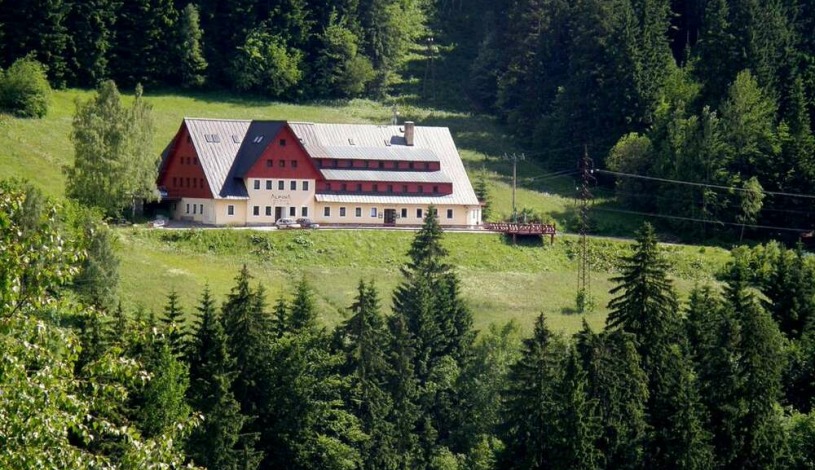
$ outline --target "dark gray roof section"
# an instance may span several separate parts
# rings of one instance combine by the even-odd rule
[[[402,183],[452,183],[452,179],[442,171],[419,172],[415,171],[359,170],[349,169],[321,169],[322,174],[327,181],[366,181],[379,182]]]
[[[403,146],[367,147],[363,147],[352,145],[347,146],[334,146],[322,147],[321,157],[331,159],[366,160],[396,161],[417,162],[440,162],[439,158],[433,150],[428,148],[419,148]],[[307,150],[312,150],[316,146],[311,145],[306,146]]]
[[[219,199],[240,198],[247,198],[248,194],[242,181],[228,177],[240,145],[232,139],[231,135],[244,136],[252,121],[243,120],[207,119],[185,118],[184,122],[190,134],[206,177],[215,198]]]
[[[286,121],[252,121],[244,136],[233,167],[233,172],[232,176],[239,178],[243,178],[248,171],[252,168],[265,149],[270,145],[278,134],[286,125]]]

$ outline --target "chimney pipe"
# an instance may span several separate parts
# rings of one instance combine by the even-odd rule
[[[406,121],[404,124],[404,130],[406,145],[410,146],[414,146],[414,139],[415,127],[413,121]]]

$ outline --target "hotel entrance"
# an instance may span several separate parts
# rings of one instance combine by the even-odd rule
[[[396,222],[396,209],[385,209],[384,212],[384,225],[389,226],[394,226]]]

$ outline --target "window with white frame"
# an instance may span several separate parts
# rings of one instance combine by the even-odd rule
[[[407,218],[408,216],[408,209],[406,208],[402,208],[401,211],[401,218]]]
[[[253,206],[253,216],[259,216],[259,210],[260,210],[259,206]]]
[[[423,211],[421,208],[417,208],[416,211],[416,218],[421,219],[423,216]]]
[[[453,217],[453,209],[447,209],[447,219],[452,219]]]
[[[190,213],[190,204],[186,204],[186,209],[185,213],[188,214]]]
[[[283,180],[279,180],[278,183],[278,190],[284,190],[285,188],[285,182]]]
[[[254,182],[254,188],[255,190],[259,190],[260,188],[260,181],[259,179],[255,179]]]
[[[376,207],[372,207],[370,211],[370,215],[372,218],[376,218],[377,216],[377,209]]]
[[[270,206],[265,206],[265,215],[267,216],[271,216],[272,214],[272,207]]]
[[[301,217],[308,217],[308,207],[301,207]]]
[[[308,191],[309,189],[309,182],[307,181],[303,181],[302,184],[302,190],[304,191]]]
[[[346,208],[344,207],[340,207],[339,210],[339,216],[341,217],[345,217],[346,215]]]
[[[234,205],[228,205],[227,208],[227,215],[230,216],[234,216]]]
[[[297,182],[294,180],[293,179],[290,183],[290,190],[296,190],[297,188]]]
[[[296,215],[296,207],[293,207],[293,206],[289,208],[289,216],[291,217],[295,217]]]
[[[273,188],[273,181],[271,180],[266,180],[266,190],[272,190]]]
[[[325,207],[324,210],[324,216],[326,217],[330,217],[330,207]]]
[[[356,207],[355,210],[355,217],[362,217],[362,208],[360,207]]]
[[[204,206],[203,204],[199,204],[199,214],[202,214],[203,216],[204,210]]]

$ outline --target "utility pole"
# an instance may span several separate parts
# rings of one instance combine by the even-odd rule
[[[584,146],[584,155],[578,162],[581,181],[580,185],[577,189],[577,196],[579,203],[579,224],[580,246],[578,265],[577,296],[577,310],[582,313],[591,309],[592,302],[590,290],[590,270],[588,240],[588,234],[590,227],[589,210],[593,196],[589,186],[597,181],[593,175],[594,170],[593,161],[588,157],[587,146]]]
[[[426,98],[435,99],[435,81],[434,58],[435,55],[434,40],[433,36],[426,38],[427,52],[428,59],[426,63],[426,68],[423,83],[423,96]],[[431,96],[430,97],[427,92],[428,80],[428,76],[430,81]]]
[[[517,162],[525,160],[525,154],[518,155],[514,153],[510,156],[505,153],[503,157],[504,160],[511,160],[513,164],[513,172],[512,195],[512,222],[517,222],[516,199],[517,170]]]

